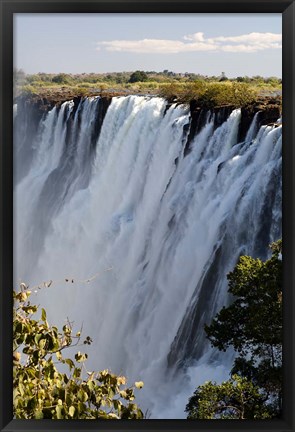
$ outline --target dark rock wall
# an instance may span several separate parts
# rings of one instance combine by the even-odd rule
[[[254,117],[257,112],[259,112],[258,121],[258,127],[269,124],[275,123],[281,115],[281,101],[271,98],[263,98],[255,103],[241,109],[241,119],[238,134],[238,142],[242,142],[245,138]],[[214,129],[218,128],[228,118],[234,107],[233,105],[229,105],[205,109],[199,106],[198,102],[195,100],[191,100],[190,105],[190,112],[191,118],[190,127],[184,151],[185,157],[190,151],[190,146],[193,139],[206,123],[208,116],[208,111],[213,115],[214,113]]]
[[[191,142],[200,131],[206,123],[209,115],[214,115],[214,129],[218,127],[227,119],[235,106],[229,105],[211,108],[202,108],[195,99],[190,101],[190,113],[191,119],[184,132],[185,137],[184,142],[184,156],[189,155]],[[275,123],[281,114],[281,107],[280,100],[265,97],[246,107],[241,107],[241,120],[238,133],[238,142],[242,142],[245,138],[255,114],[259,111],[258,126],[266,125]],[[40,120],[47,111],[51,109],[56,105],[59,106],[68,99],[66,94],[63,96],[48,98],[33,96],[20,96],[14,101],[18,104],[20,112],[25,112],[27,116],[33,118],[30,131],[20,131],[30,142],[36,134]],[[93,143],[98,136],[106,113],[113,96],[104,96],[100,98],[101,103],[96,106],[97,111],[96,115],[97,121],[95,128],[92,132],[93,136]],[[82,98],[81,96],[77,96],[72,99],[74,103],[74,108],[72,111],[71,117],[73,120]],[[32,157],[29,150],[24,159]],[[172,103],[168,103],[165,112],[169,109]],[[31,146],[25,145],[23,146],[27,149]]]

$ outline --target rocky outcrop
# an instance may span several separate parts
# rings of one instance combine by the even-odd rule
[[[203,127],[206,123],[208,119],[208,115],[210,116],[214,115],[214,129],[218,128],[227,119],[234,108],[232,105],[228,105],[217,107],[211,109],[205,108],[200,107],[196,100],[192,100],[190,103],[190,111],[191,117],[190,128],[184,150],[184,156],[190,153],[190,146],[192,141],[195,136]]]
[[[20,95],[14,101],[17,105],[17,113],[14,121],[17,126],[14,130],[14,137],[18,145],[17,151],[18,155],[15,158],[15,173],[17,181],[20,181],[26,174],[31,163],[34,152],[34,146],[37,145],[39,127],[42,126],[42,120],[47,112],[55,106],[58,110],[63,103],[69,100],[73,101],[73,108],[66,107],[64,118],[66,122],[65,145],[69,145],[75,133],[74,122],[80,130],[81,114],[79,107],[86,99],[81,96],[75,96],[71,98],[66,94],[59,98],[43,97],[39,95]],[[102,96],[94,106],[96,111],[95,116],[96,121],[94,122],[93,126],[89,132],[92,151],[94,151],[101,129],[105,115],[112,99],[110,96]]]
[[[14,141],[18,143],[18,147],[14,155],[14,173],[16,181],[20,181],[26,174],[34,154],[34,143],[35,143],[39,126],[44,114],[47,110],[44,107],[43,101],[41,99],[34,101],[30,98],[23,96],[14,101],[17,103],[17,113],[14,121],[17,121],[18,127],[14,128]]]
[[[92,90],[86,93],[84,91],[80,93],[77,89],[73,88],[47,89],[43,90],[41,88],[38,94],[30,93],[24,93],[14,98],[14,103],[19,104],[21,100],[25,100],[27,104],[34,104],[41,111],[45,112],[51,109],[55,106],[59,106],[65,102],[71,100],[73,100],[75,104],[79,102],[82,98],[87,97],[93,97],[98,96],[102,99],[106,100],[111,100],[112,97],[119,96],[124,96],[128,95],[125,90],[121,92],[117,91],[109,90],[104,91],[98,90]]]
[[[112,98],[110,97],[102,97],[99,104],[96,107],[96,113],[95,117],[97,120],[95,124],[95,126],[92,132],[91,142],[94,143],[91,145],[95,146],[96,140],[100,133],[103,122],[103,120],[106,114],[108,108],[111,103]]]
[[[281,115],[281,98],[263,97],[249,105],[241,108],[241,120],[238,133],[238,142],[242,142],[245,138],[255,114],[259,111],[258,122],[258,126],[273,124],[278,120]],[[195,136],[202,128],[205,124],[208,118],[208,111],[212,116],[214,113],[214,127],[215,129],[221,125],[225,121],[226,121],[235,106],[231,105],[218,106],[213,108],[202,108],[196,100],[190,100],[190,113],[191,117],[190,128],[185,146],[184,153],[185,157],[190,151],[190,146],[192,141]]]
[[[69,122],[73,121],[76,115],[78,107],[84,96],[74,96],[67,93],[60,95],[55,93],[53,96],[43,97],[39,95],[21,95],[16,98],[14,102],[18,104],[18,110],[24,112],[30,112],[30,118],[33,119],[33,126],[32,134],[35,135],[42,116],[54,107],[54,106],[59,107],[66,101],[73,100],[74,105],[71,111],[71,117],[69,118]],[[98,137],[104,118],[113,96],[101,96],[100,102],[97,106],[97,111],[96,116],[97,120],[94,133]]]
[[[259,127],[263,125],[273,124],[280,118],[281,114],[281,99],[268,98],[266,97],[259,100],[256,103],[246,107],[241,107],[241,119],[238,136],[238,141],[241,142],[245,138],[254,116],[257,112],[259,113],[258,118],[258,123]]]
[[[242,142],[245,138],[255,114],[259,111],[258,122],[258,126],[275,123],[281,115],[281,97],[266,97],[261,97],[251,104],[241,108],[241,120],[238,133],[238,141]],[[192,140],[207,122],[209,116],[214,115],[214,128],[219,127],[228,117],[235,107],[232,105],[226,105],[209,108],[200,106],[199,101],[192,99],[189,104],[191,120],[189,125],[187,125],[184,131],[185,140],[184,145],[184,155],[189,154]],[[56,106],[60,106],[64,101],[73,100],[74,106],[71,115],[73,119],[82,98],[86,95],[74,95],[73,90],[67,89],[61,91],[57,91],[44,95],[22,95],[16,98],[15,102],[25,109],[29,108],[37,112],[34,116],[36,123],[36,127],[44,113]],[[86,96],[100,96],[101,102],[97,107],[97,128],[95,135],[99,134],[104,117],[113,97],[116,96],[126,96],[125,92],[100,92],[97,94],[92,93]],[[168,102],[165,113],[172,104]]]

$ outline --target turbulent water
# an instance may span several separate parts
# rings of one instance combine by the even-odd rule
[[[216,115],[208,110],[203,126],[190,142],[189,151],[185,152],[189,132],[190,112],[186,106],[168,105],[162,98],[129,96],[113,98],[102,123],[101,99],[97,98],[82,99],[78,105],[69,101],[38,118],[33,110],[15,109],[15,165],[14,264],[16,285],[20,280],[34,286],[52,280],[52,286],[37,291],[35,301],[45,306],[52,323],[63,323],[67,316],[74,321],[77,331],[83,322],[83,334],[91,336],[94,342],[89,349],[88,369],[110,369],[114,372],[126,374],[129,382],[142,379],[146,385],[137,394],[137,402],[145,412],[148,408],[151,418],[185,418],[184,407],[196,386],[209,379],[226,379],[232,354],[220,355],[211,349],[204,338],[203,327],[228,300],[226,275],[234,266],[239,256],[245,254],[267,258],[268,244],[281,236],[281,126],[259,126],[259,112],[255,116],[243,142],[237,143],[241,111],[234,110],[220,122],[216,122]]]

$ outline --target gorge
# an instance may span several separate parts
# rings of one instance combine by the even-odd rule
[[[146,385],[138,394],[137,403],[154,418],[184,418],[187,400],[197,386],[207,380],[227,379],[232,353],[220,354],[211,348],[202,329],[222,306],[228,303],[226,274],[232,270],[240,255],[246,254],[264,259],[268,256],[268,245],[281,237],[281,210],[282,128],[279,109],[271,105],[250,110],[228,106],[202,109],[192,100],[189,106],[170,102],[158,97],[131,95],[112,97],[79,97],[66,101],[50,101],[18,97],[14,114],[14,284],[24,282],[33,287],[52,280],[51,287],[34,290],[35,301],[47,309],[50,322],[62,325],[67,317],[93,339],[93,344],[85,350],[89,353],[88,369],[110,369],[115,373],[124,373],[129,381],[142,380]]]

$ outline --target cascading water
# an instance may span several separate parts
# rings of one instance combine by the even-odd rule
[[[15,282],[24,281],[33,286],[52,279],[51,287],[38,290],[36,301],[46,308],[52,323],[62,324],[68,316],[78,328],[83,322],[83,334],[92,336],[94,343],[87,349],[89,353],[88,369],[98,370],[108,368],[117,373],[124,373],[130,381],[143,380],[146,386],[137,394],[137,401],[143,410],[149,409],[152,418],[182,418],[188,398],[198,385],[209,379],[226,379],[232,357],[219,354],[210,348],[204,336],[203,327],[228,300],[226,275],[234,266],[239,256],[245,254],[266,258],[268,244],[281,236],[281,126],[259,126],[259,112],[254,118],[244,141],[237,143],[241,111],[234,110],[221,122],[209,110],[203,126],[190,142],[190,152],[184,153],[191,113],[186,106],[168,105],[162,98],[129,96],[113,98],[103,120],[101,98],[86,98],[77,103],[70,101],[52,109],[36,121],[33,115],[23,115],[19,106],[15,113],[15,255],[14,260]]]

